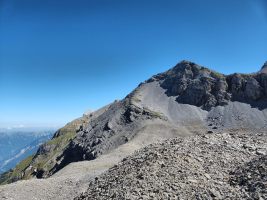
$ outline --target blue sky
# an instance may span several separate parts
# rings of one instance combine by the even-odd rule
[[[218,71],[227,74],[235,72],[256,72],[267,59],[267,0],[261,0],[166,0],[38,0],[0,0],[0,126],[47,126],[62,125],[71,120],[82,115],[86,110],[94,110],[117,99],[121,99],[140,83],[155,74],[167,70],[181,60],[190,60]]]

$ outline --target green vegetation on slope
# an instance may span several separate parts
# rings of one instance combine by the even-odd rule
[[[37,175],[38,172],[42,172],[42,176],[47,177],[51,175],[50,172],[57,163],[59,157],[63,151],[69,144],[71,140],[75,138],[77,131],[82,126],[88,123],[89,119],[89,115],[84,115],[84,116],[73,121],[69,123],[65,126],[57,131],[52,139],[48,141],[39,148],[38,152],[34,155],[30,156],[24,160],[19,163],[15,168],[7,172],[0,175],[0,184],[5,184],[14,182],[18,180],[25,180]]]
[[[22,179],[24,179],[21,172],[22,172],[29,166],[32,161],[33,157],[33,155],[30,156],[23,160],[13,169],[7,172],[3,173],[0,177],[0,184],[6,184]]]

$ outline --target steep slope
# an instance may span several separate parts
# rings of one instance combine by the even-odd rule
[[[133,155],[124,159],[123,161],[111,168],[105,173],[89,182],[89,189],[75,200],[94,199],[195,199],[267,199],[266,175],[267,169],[266,155],[267,147],[267,140],[266,133],[242,132],[230,132],[232,133],[212,134],[167,140],[162,143],[150,145],[138,151]]]
[[[88,182],[119,162],[126,156],[132,154],[134,151],[146,146],[149,144],[162,141],[167,138],[182,137],[189,134],[184,130],[180,130],[177,134],[168,124],[164,124],[159,120],[155,120],[142,129],[141,129],[139,134],[131,140],[108,153],[100,156],[94,160],[71,163],[50,177],[45,179],[33,179],[20,181],[10,184],[5,185],[0,187],[0,199],[8,199],[19,200],[23,199],[32,200],[40,199],[45,200],[61,200],[72,199],[80,193],[85,192],[88,186]],[[164,135],[161,133],[164,132]]]
[[[11,129],[1,129],[0,132],[0,173],[4,171],[8,168],[5,164],[5,166],[2,165],[5,163],[9,160],[13,158],[26,148],[28,147],[26,146],[31,146],[31,143],[38,143],[38,139],[44,141],[50,139],[55,130],[49,130],[49,128],[42,128],[36,129],[32,128],[26,129],[28,128],[13,128],[15,129],[9,128]]]
[[[14,149],[11,154],[9,154],[8,158],[4,159],[5,160],[0,161],[0,172],[4,172],[16,166],[16,164],[23,160],[27,157],[33,154],[38,150],[39,146],[50,139],[51,139],[52,135],[52,132],[51,134],[40,136],[39,136],[28,144],[14,151]],[[7,140],[6,142],[8,142]]]
[[[52,175],[70,163],[85,160],[93,160],[104,154],[108,154],[122,145],[128,143],[134,139],[140,137],[145,131],[150,133],[151,137],[160,138],[168,138],[182,135],[186,136],[203,133],[208,131],[213,132],[232,129],[241,128],[249,130],[262,129],[266,129],[267,125],[267,111],[266,107],[267,87],[267,74],[261,72],[253,74],[234,74],[226,76],[213,71],[209,69],[187,61],[183,61],[174,67],[166,72],[154,76],[137,87],[134,91],[121,101],[117,101],[97,111],[76,120],[57,132],[51,141],[42,146],[34,157],[16,178],[10,179],[10,182],[20,179],[26,179],[31,177],[44,178]],[[154,136],[155,127],[158,127],[159,133]]]
[[[141,84],[129,95],[124,100],[113,103],[104,113],[90,122],[88,127],[79,133],[65,152],[63,160],[63,166],[68,163],[74,161],[68,159],[74,157],[73,152],[81,152],[78,159],[83,160],[91,160],[96,158],[100,155],[106,153],[131,140],[139,134],[139,130],[155,119],[168,124],[176,132],[183,128],[188,134],[193,132],[197,129],[206,129],[209,124],[213,129],[230,129],[240,127],[250,129],[261,129],[266,128],[267,123],[266,119],[267,113],[266,107],[267,87],[267,75],[263,73],[259,73],[247,75],[235,74],[227,76],[223,75],[191,62],[183,61],[168,71],[157,75],[145,82]]]
[[[18,164],[15,168],[5,173],[0,176],[0,183],[4,184],[5,183],[10,183],[22,179],[27,179],[32,177],[39,176],[40,171],[47,170],[51,170],[56,163],[56,159],[59,154],[64,150],[71,139],[75,137],[77,129],[81,127],[80,126],[88,121],[88,116],[84,116],[69,123],[64,127],[60,129],[54,134],[53,138],[45,143],[40,147],[35,155],[31,155]]]
[[[265,73],[247,74],[240,74],[236,73],[228,76],[221,74],[195,64],[191,62],[183,61],[167,72],[159,74],[153,77],[148,81],[157,81],[161,83],[162,88],[166,89],[166,95],[176,97],[176,101],[180,103],[194,105],[200,107],[205,110],[210,110],[214,107],[227,105],[231,101],[237,101],[250,104],[260,109],[266,108],[267,86],[267,76]],[[266,67],[264,65],[262,69]]]
[[[265,62],[259,73],[265,73],[266,75],[267,71],[267,62]]]

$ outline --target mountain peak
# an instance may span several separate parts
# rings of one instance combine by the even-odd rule
[[[185,60],[183,60],[176,65],[176,66],[169,70],[174,70],[175,72],[178,68],[180,70],[183,69],[181,70],[190,69],[193,67],[199,69],[202,67],[200,66],[195,63],[191,61]]]
[[[237,101],[245,103],[249,103],[255,105],[253,106],[265,107],[264,98],[265,100],[267,92],[267,87],[264,81],[267,80],[265,77],[258,76],[258,74],[244,74],[236,73],[228,76],[217,72],[210,69],[194,63],[190,61],[183,60],[174,67],[165,72],[152,77],[149,81],[155,81],[159,82],[160,86],[165,89],[167,95],[175,98],[178,103],[193,105],[208,111],[217,106],[225,106],[231,101]],[[265,63],[260,73],[267,74],[267,63]],[[260,104],[258,102],[262,102],[261,106],[253,104]]]
[[[267,60],[262,67],[260,71],[262,73],[266,73],[267,75]]]
[[[267,61],[266,61],[263,66],[262,69],[266,68],[267,66]]]

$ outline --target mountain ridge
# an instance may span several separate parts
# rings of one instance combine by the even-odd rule
[[[202,66],[200,66],[192,62],[184,60],[166,72],[158,74],[147,80],[147,82],[158,81],[164,80],[161,84],[162,87],[167,90],[166,94],[170,96],[179,96],[176,100],[180,103],[195,105],[209,111],[213,107],[221,105],[222,107],[230,101],[240,101],[246,103],[251,103],[260,100],[264,101],[267,97],[267,77],[265,73],[259,72],[261,73],[245,74],[237,73],[226,75],[219,73]],[[263,69],[267,66],[264,65],[262,69]]]
[[[266,61],[259,72],[262,73],[267,73],[267,61]]]
[[[240,74],[224,75],[213,71],[207,68],[188,61],[182,61],[169,70],[154,76],[141,84],[122,100],[114,102],[98,110],[73,121],[55,133],[52,140],[41,146],[38,151],[23,170],[19,172],[19,176],[13,178],[8,182],[35,177],[40,178],[47,178],[59,171],[70,163],[85,160],[93,160],[104,154],[106,154],[136,138],[145,131],[153,130],[154,124],[160,124],[165,132],[161,137],[166,138],[184,135],[184,136],[197,134],[196,129],[200,132],[213,132],[243,127],[245,129],[267,129],[267,115],[265,100],[267,92],[267,74],[262,73],[250,74]]]

